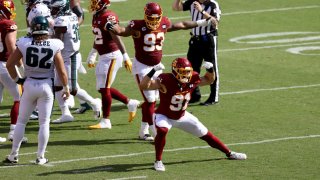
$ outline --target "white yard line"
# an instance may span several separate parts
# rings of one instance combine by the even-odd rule
[[[135,176],[131,177],[127,177],[112,179],[106,179],[109,180],[122,180],[135,179],[145,179],[148,177],[146,176]]]
[[[53,161],[48,163],[48,165],[61,164],[73,162],[96,160],[112,158],[130,157],[148,154],[154,154],[154,151],[144,151],[146,152],[141,152],[125,154],[111,155],[107,156],[103,156],[87,158],[69,159],[70,160]],[[309,135],[305,136],[285,137],[273,139],[268,139],[256,141],[244,142],[225,144],[228,146],[248,145],[262,144],[276,142],[282,141],[297,140],[313,138],[319,138],[320,136],[320,135]],[[195,147],[178,148],[174,149],[169,149],[163,151],[167,152],[171,152],[182,151],[199,149],[210,148],[210,146],[193,146]],[[31,166],[31,163],[30,165],[26,165],[6,166],[0,166],[0,169],[10,168],[14,168],[27,166]]]
[[[305,88],[320,87],[320,84],[312,84],[310,85],[305,85],[295,86],[279,87],[271,88],[255,89],[251,89],[238,91],[230,92],[220,92],[219,95],[228,95],[239,94],[252,93],[266,91],[277,91],[281,90],[298,89]],[[123,105],[123,103],[112,103],[112,105]],[[203,94],[200,96],[207,97],[210,95],[208,94]],[[139,101],[144,101],[142,100],[141,100]]]
[[[296,43],[280,45],[263,46],[257,47],[242,48],[230,49],[222,49],[218,50],[219,53],[224,52],[228,52],[241,51],[256,50],[267,49],[283,47],[299,46],[310,45],[320,44],[320,42],[309,42],[305,43]],[[185,53],[168,54],[164,54],[163,57],[171,57],[182,56],[187,54],[187,52],[183,52]],[[85,63],[87,62],[82,62]]]
[[[306,6],[292,7],[284,8],[266,9],[259,10],[247,11],[235,12],[227,13],[223,13],[222,16],[238,15],[241,14],[253,14],[269,12],[285,11],[296,10],[308,9],[319,8],[320,6],[318,5],[309,5],[311,6]],[[170,17],[168,18],[172,20],[177,19],[188,19],[191,17],[189,16],[181,16],[177,17]],[[121,20],[120,24],[126,24],[130,21],[128,20]],[[83,27],[87,27],[92,25],[90,24],[84,24],[80,26]],[[27,29],[20,29],[22,30],[17,30],[20,31],[27,31]]]

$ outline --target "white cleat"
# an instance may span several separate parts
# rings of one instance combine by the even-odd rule
[[[154,137],[153,137],[149,134],[145,134],[143,135],[139,135],[139,139],[146,141],[154,141]]]
[[[46,158],[40,157],[38,157],[35,162],[35,164],[39,165],[43,165],[49,162],[50,161]]]
[[[14,130],[11,130],[8,135],[8,139],[9,141],[13,142],[13,140]],[[23,137],[21,142],[22,144],[26,144],[28,142],[28,138],[27,137]]]
[[[64,123],[71,122],[75,119],[74,118],[71,114],[64,114],[66,115],[62,115],[61,117],[57,119],[52,121],[53,124],[59,124]]]
[[[235,152],[231,151],[233,152],[230,152],[229,156],[228,154],[228,159],[233,160],[246,160],[247,159],[247,155],[243,153],[239,153]]]
[[[158,171],[163,171],[161,172],[165,171],[165,167],[163,163],[161,162],[163,161],[155,161],[154,166],[155,170]]]
[[[96,97],[94,104],[92,104],[93,114],[94,112],[94,117],[95,119],[99,119],[100,118],[102,114],[101,110],[102,106],[102,102],[101,99],[97,98]]]
[[[38,112],[37,111],[33,111],[29,118],[31,120],[37,120],[38,118]]]
[[[140,103],[140,101],[134,99],[130,99],[127,105],[129,111],[129,115],[128,122],[132,122],[133,121],[136,114],[137,108],[139,107]]]
[[[106,129],[104,128],[108,129],[111,129],[112,127],[110,119],[101,119],[99,123],[98,124],[89,126],[89,129]]]
[[[6,142],[6,138],[0,137],[0,143]]]

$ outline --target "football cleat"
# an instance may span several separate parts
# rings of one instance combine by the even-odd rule
[[[79,105],[81,106],[72,113],[78,114],[82,114],[86,112],[87,110],[91,110],[92,108],[88,103],[84,103]]]
[[[137,108],[139,107],[140,103],[138,100],[130,99],[127,105],[129,112],[128,122],[132,122],[133,121],[136,114]]]
[[[9,141],[13,142],[13,140],[14,130],[11,130],[8,135],[8,139]],[[26,144],[28,142],[28,138],[27,137],[23,137],[21,142],[22,144]]]
[[[227,154],[228,159],[233,160],[246,160],[247,159],[247,155],[243,153],[239,153],[231,151],[228,155]]]
[[[40,157],[38,157],[35,162],[35,164],[39,165],[43,165],[49,162],[50,161],[46,158]]]
[[[158,171],[165,171],[165,167],[163,163],[161,162],[163,161],[155,161],[154,166],[155,170]]]
[[[59,124],[64,123],[71,122],[75,119],[74,118],[71,114],[65,114],[63,115],[59,118],[55,120],[52,121],[53,124]]]
[[[102,111],[101,113],[102,109],[101,111],[102,105],[102,103],[101,99],[97,98],[93,101],[96,101],[92,104],[92,108],[94,113],[94,117],[95,119],[99,119],[101,117]]]
[[[37,111],[33,111],[29,118],[31,120],[37,120],[38,118],[38,112]]]
[[[154,137],[153,137],[149,134],[144,134],[143,136],[139,135],[139,139],[141,140],[150,141],[154,141]]]
[[[111,129],[112,127],[110,119],[101,119],[99,123],[98,124],[89,126],[89,129],[103,129],[108,128],[106,129]]]
[[[6,138],[0,137],[0,143],[6,142]]]
[[[2,161],[4,162],[2,163],[11,164],[17,164],[18,162],[19,161],[17,156],[12,155],[8,155],[6,159]]]

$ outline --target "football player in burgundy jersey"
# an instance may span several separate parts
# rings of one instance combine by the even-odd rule
[[[120,27],[117,22],[111,20],[106,24],[106,28],[118,35],[123,36],[132,36],[134,42],[135,54],[132,70],[138,84],[146,74],[148,72],[156,65],[161,64],[163,43],[165,38],[165,33],[177,30],[188,29],[199,26],[205,26],[208,24],[212,23],[211,19],[204,20],[200,20],[196,22],[192,21],[185,21],[173,23],[166,17],[162,15],[162,10],[159,4],[153,2],[147,3],[144,9],[144,19],[140,20],[132,20],[127,27]],[[154,139],[149,132],[149,126],[153,132],[154,137],[156,133],[153,123],[153,115],[156,102],[158,98],[158,90],[140,90],[144,99],[144,103],[141,105],[142,109],[142,120],[139,134],[139,138],[144,140],[153,141]],[[158,71],[154,77],[155,77],[162,71]]]
[[[20,100],[19,87],[11,78],[6,68],[6,63],[10,55],[16,48],[15,43],[16,43],[17,29],[16,23],[13,21],[16,15],[15,10],[14,2],[11,0],[0,0],[0,33],[1,37],[0,42],[0,83],[4,87],[8,89],[10,94],[13,96],[14,101],[13,105],[11,109],[10,116],[11,120],[10,131],[8,135],[8,139],[12,142],[15,127],[17,122]],[[24,137],[22,142],[25,143],[27,142],[27,138]],[[23,68],[22,64],[20,67]]]
[[[131,73],[132,63],[127,53],[124,45],[120,37],[106,30],[105,27],[107,21],[119,22],[117,14],[106,8],[111,5],[109,0],[91,0],[90,9],[93,13],[92,26],[92,31],[95,36],[93,48],[89,56],[88,63],[88,67],[94,67],[95,56],[99,53],[99,61],[96,68],[96,89],[100,92],[102,99],[102,117],[99,123],[95,125],[89,126],[90,129],[95,129],[106,128],[111,129],[111,122],[109,118],[111,109],[112,97],[126,104],[129,110],[129,117],[128,121],[131,122],[136,114],[136,110],[140,102],[134,99],[130,99],[121,93],[116,89],[111,87],[115,79],[117,72],[122,66],[122,62],[124,61],[125,68]]]
[[[197,86],[209,85],[214,81],[215,77],[213,69],[213,64],[209,62],[204,62],[203,67],[207,69],[206,74],[201,78],[198,73],[193,70],[190,62],[185,58],[176,58],[172,63],[172,73],[162,73],[155,79],[152,78],[156,72],[164,68],[161,64],[154,66],[150,72],[143,78],[140,84],[140,88],[143,90],[153,90],[158,89],[160,96],[160,103],[158,108],[156,109],[154,122],[156,126],[157,132],[155,139],[156,160],[154,164],[155,171],[165,171],[165,167],[162,162],[162,155],[166,140],[166,136],[169,130],[173,127],[175,127],[200,138],[208,143],[212,147],[217,149],[226,154],[228,159],[244,160],[247,158],[246,154],[231,151],[228,147],[215,136],[192,114],[186,111],[191,94]]]

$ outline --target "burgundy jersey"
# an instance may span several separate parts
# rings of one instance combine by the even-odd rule
[[[0,61],[4,61],[5,62],[7,61],[10,54],[9,53],[7,49],[6,42],[5,44],[5,39],[6,35],[10,32],[16,31],[17,29],[16,23],[14,21],[10,20],[9,20],[4,19],[0,20],[0,32],[1,36],[0,47]]]
[[[181,118],[183,116],[188,105],[188,103],[191,97],[191,94],[199,83],[200,83],[200,77],[198,73],[194,71],[191,79],[189,83],[182,84],[176,79],[172,73],[165,73],[161,74],[156,78],[161,81],[161,86],[164,86],[166,90],[164,91],[159,91],[160,97],[160,103],[158,107],[155,112],[166,116],[171,119],[177,120]]]
[[[154,31],[148,28],[147,27],[146,22],[143,20],[132,20],[129,25],[138,35],[132,37],[134,41],[135,52],[135,56],[137,60],[143,64],[150,66],[153,66],[160,63],[162,56],[162,49],[164,38],[165,40],[164,35],[167,31],[167,29],[171,26],[171,22],[170,21],[167,17],[163,16],[159,27],[155,30]]]
[[[118,23],[119,23],[118,16],[113,12],[109,10],[107,10],[107,11],[96,14],[98,15],[93,16],[92,25],[92,29],[93,33],[95,36],[94,44],[94,48],[98,51],[99,55],[101,55],[119,50],[117,43],[112,39],[111,32],[108,31],[104,29],[105,25],[107,21],[112,21]]]

